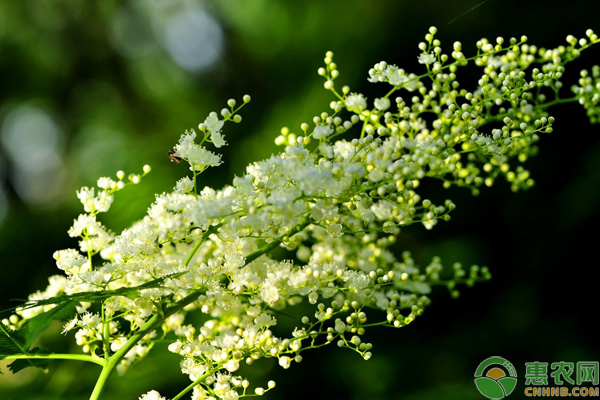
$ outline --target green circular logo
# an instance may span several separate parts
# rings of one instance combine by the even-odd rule
[[[517,375],[513,365],[507,360],[501,357],[490,357],[480,363],[475,372],[475,377],[474,382],[481,394],[491,399],[502,399],[509,395],[513,391],[516,386],[517,380]]]

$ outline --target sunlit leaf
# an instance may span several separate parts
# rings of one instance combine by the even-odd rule
[[[79,303],[78,301],[71,300],[58,305],[50,310],[37,315],[28,321],[21,330],[24,330],[26,339],[25,344],[27,348],[34,344],[34,342],[38,339],[54,320],[59,320],[63,321],[71,318],[75,315],[76,309]]]
[[[34,367],[46,370],[53,360],[49,359],[20,359],[15,361],[8,365],[8,369],[14,374],[26,368],[30,367]],[[50,354],[40,348],[36,348],[29,352],[29,354]]]
[[[6,358],[6,356],[18,354],[22,354],[26,353],[26,332],[23,330],[18,330],[16,331],[9,328],[0,323],[0,359]]]

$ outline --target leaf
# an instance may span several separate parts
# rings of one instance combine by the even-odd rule
[[[51,353],[41,348],[28,349],[27,341],[29,335],[29,341],[33,337],[32,333],[43,327],[41,320],[36,322],[37,326],[34,325],[35,330],[30,332],[26,326],[19,330],[13,330],[0,323],[0,359],[4,359],[9,356],[14,355],[23,355],[27,356],[45,354]],[[46,369],[52,361],[51,359],[18,359],[8,365],[8,369],[14,374],[27,367],[34,367]],[[53,319],[50,317],[50,321]],[[47,328],[47,326],[42,331]]]
[[[0,359],[4,358],[7,356],[18,354],[34,354],[40,350],[33,351],[29,349],[37,339],[38,339],[54,320],[63,320],[71,318],[75,314],[76,306],[80,303],[75,301],[69,301],[58,305],[50,310],[37,315],[29,320],[18,330],[13,330],[1,324],[0,325]]]
[[[134,287],[124,287],[114,290],[92,291],[76,293],[77,294],[59,296],[40,300],[29,301],[19,308],[25,309],[52,304],[59,304],[71,301],[78,302],[91,302],[100,301],[115,296],[122,296],[129,297],[138,295],[140,290],[154,288],[160,288],[162,283],[167,279],[174,279],[188,273],[188,271],[184,271],[163,276]]]
[[[76,312],[76,308],[80,303],[77,301],[72,300],[58,305],[50,310],[37,315],[26,322],[22,329],[25,331],[25,347],[28,348],[38,339],[54,320],[67,320],[72,318]]]
[[[8,369],[14,374],[26,368],[30,367],[34,367],[46,370],[48,367],[54,360],[50,359],[19,359],[14,361],[8,365]],[[44,349],[38,347],[30,350],[27,354],[52,354]]]
[[[8,369],[14,374],[26,368],[30,367],[34,367],[39,368],[43,370],[46,370],[53,360],[47,359],[20,359],[16,360],[8,365]]]
[[[27,349],[26,342],[26,332],[23,330],[13,330],[0,323],[0,360],[10,355],[19,354],[26,354]]]

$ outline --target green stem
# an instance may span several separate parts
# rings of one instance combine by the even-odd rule
[[[211,226],[205,231],[201,238],[194,246],[188,255],[184,262],[184,266],[188,266],[191,261],[191,260],[201,245],[201,244],[205,242],[210,235],[211,234],[217,232],[218,228],[220,228],[226,222],[222,222],[216,225],[212,226]]]
[[[109,358],[110,344],[109,340],[110,338],[110,332],[109,321],[108,321],[104,311],[104,302],[102,302],[101,305],[101,316],[103,323],[102,341],[103,343],[104,358],[107,359]]]
[[[299,232],[311,223],[306,221],[296,226],[293,230],[292,230],[290,234],[280,236],[280,237],[276,238],[271,242],[265,245],[259,249],[245,257],[245,265],[250,263],[262,255],[266,254],[275,249],[280,245],[286,236],[291,236],[294,234]]]
[[[103,367],[105,366],[105,362],[103,359],[93,356],[82,354],[72,354],[52,353],[50,354],[22,354],[10,355],[3,358],[8,360],[25,359],[54,359],[73,360],[89,362],[97,364]]]
[[[575,96],[574,97],[568,98],[558,98],[554,100],[544,103],[540,104],[533,108],[545,109],[560,104],[568,103],[573,102],[577,102],[579,97]]]
[[[178,400],[184,395],[194,388],[197,385],[203,381],[215,371],[213,368],[205,373],[189,385],[173,398],[172,400]]]
[[[107,381],[109,377],[122,358],[147,334],[158,328],[166,318],[182,310],[183,308],[197,300],[198,296],[204,292],[204,289],[193,292],[179,301],[174,305],[166,309],[162,314],[158,313],[151,317],[137,333],[130,337],[126,343],[114,354],[105,361],[102,371],[98,379],[89,400],[98,400],[104,390]]]

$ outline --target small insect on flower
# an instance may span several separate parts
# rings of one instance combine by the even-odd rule
[[[178,163],[181,162],[182,158],[177,156],[176,155],[176,151],[174,150],[170,150],[168,154],[168,155],[172,162]]]

